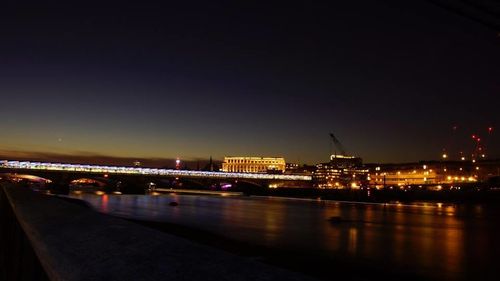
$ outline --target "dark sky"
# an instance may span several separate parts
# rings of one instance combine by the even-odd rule
[[[314,4],[310,1],[268,2],[212,1],[152,4],[137,0],[135,5],[109,2],[86,6],[16,7],[6,6],[0,13],[0,151],[4,154],[24,152],[147,158],[221,158],[226,155],[285,156],[288,162],[314,163],[327,161],[330,150],[329,132],[334,132],[349,152],[362,157],[368,162],[392,162],[437,159],[444,148],[471,152],[473,145],[469,135],[476,132],[486,140],[486,127],[500,125],[500,34],[490,22],[435,5],[434,1],[359,0],[355,1],[326,1]],[[499,132],[495,130],[487,141],[490,156],[500,157]],[[453,137],[452,126],[459,126]]]

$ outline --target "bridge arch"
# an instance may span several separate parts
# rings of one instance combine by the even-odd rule
[[[240,179],[236,181],[235,180],[236,186],[244,186],[257,187],[259,188],[267,186],[264,183],[260,182],[253,181],[251,180]]]
[[[183,187],[207,187],[207,182],[202,181],[197,179],[191,178],[181,178],[179,181],[179,183],[183,184]]]
[[[104,187],[108,185],[109,185],[109,181],[100,179],[101,178],[84,177],[80,177],[82,178],[75,179],[70,181],[69,184],[72,185],[81,185],[79,186],[89,185],[99,187]]]
[[[0,178],[4,180],[11,181],[19,183],[25,183],[32,187],[39,188],[43,188],[47,186],[52,183],[52,180],[47,178],[35,175],[28,174],[8,173],[3,173],[5,174],[0,174]]]

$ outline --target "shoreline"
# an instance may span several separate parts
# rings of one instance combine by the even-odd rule
[[[384,204],[405,204],[414,206],[423,202],[428,203],[471,204],[500,204],[500,190],[443,190],[439,191],[419,190],[378,190],[374,189],[352,190],[328,189],[300,188],[257,189],[219,191],[200,189],[186,189],[158,189],[160,194],[172,193],[232,196],[252,196],[273,197],[299,200],[303,199],[308,200],[328,200],[347,203]]]

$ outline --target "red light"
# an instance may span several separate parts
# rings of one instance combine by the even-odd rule
[[[493,131],[493,127],[489,127],[488,130],[488,132],[492,132]]]
[[[480,142],[480,138],[477,138],[477,141]]]
[[[472,135],[472,139],[476,139],[476,135]]]

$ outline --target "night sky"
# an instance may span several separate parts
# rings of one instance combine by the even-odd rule
[[[467,16],[436,4],[432,1],[334,1],[330,4],[292,1],[275,4],[268,2],[244,4],[239,1],[217,2],[213,1],[152,4],[140,1],[128,6],[121,2],[85,6],[19,7],[3,7],[0,15],[0,154],[13,158],[26,153],[143,158],[221,158],[226,155],[265,156],[284,156],[288,162],[311,163],[326,162],[331,149],[330,131],[338,137],[349,153],[363,157],[365,162],[403,162],[438,159],[443,148],[470,153],[473,146],[470,136],[473,132],[484,137],[490,157],[500,157],[500,34],[491,22]],[[486,138],[488,126],[496,127],[493,134]]]

